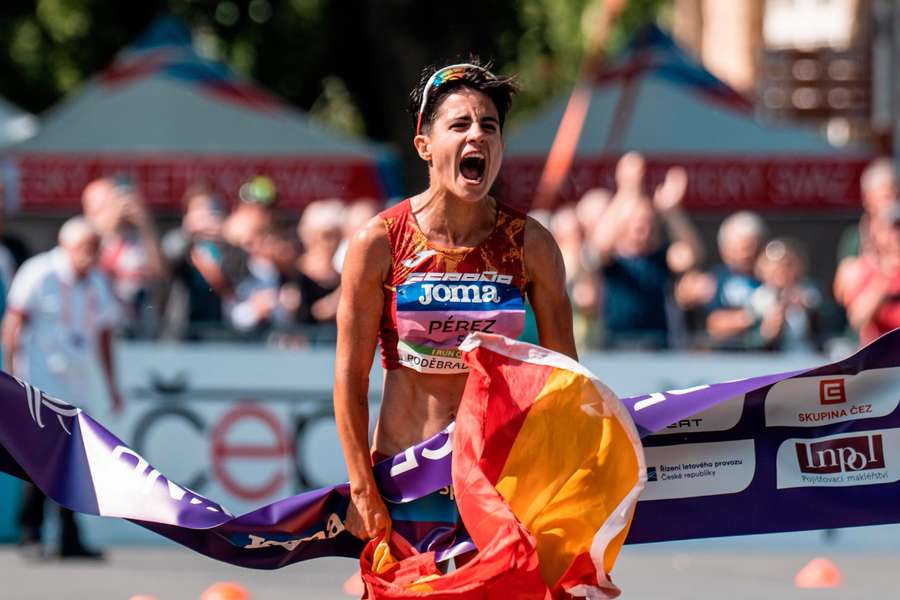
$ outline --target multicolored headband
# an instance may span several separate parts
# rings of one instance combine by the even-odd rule
[[[430,90],[438,88],[446,82],[457,80],[464,78],[467,69],[474,69],[480,71],[488,79],[495,80],[496,76],[486,69],[482,67],[468,63],[462,63],[447,66],[437,70],[427,81],[422,94],[422,99],[417,118],[416,135],[419,135],[423,116],[428,101]]]

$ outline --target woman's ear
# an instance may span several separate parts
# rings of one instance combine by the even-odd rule
[[[419,134],[414,137],[413,144],[417,152],[421,159],[429,163],[430,163],[432,158],[430,140],[430,136],[423,134]]]

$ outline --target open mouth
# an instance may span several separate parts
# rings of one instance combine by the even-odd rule
[[[484,157],[478,154],[474,154],[463,157],[460,163],[460,172],[465,180],[475,183],[482,183],[484,176],[486,163]]]

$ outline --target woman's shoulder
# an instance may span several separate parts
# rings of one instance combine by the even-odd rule
[[[529,218],[526,212],[517,208],[508,202],[500,200],[495,200],[498,211],[505,214],[509,217],[515,219],[528,220]]]
[[[386,208],[377,214],[376,218],[386,222],[400,218],[410,214],[411,208],[410,198],[407,198]]]

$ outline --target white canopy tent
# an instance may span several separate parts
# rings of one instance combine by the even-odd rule
[[[1,97],[0,99],[0,147],[4,147],[9,145],[26,139],[32,136],[36,133],[38,126],[38,121],[34,116],[20,109]]]

